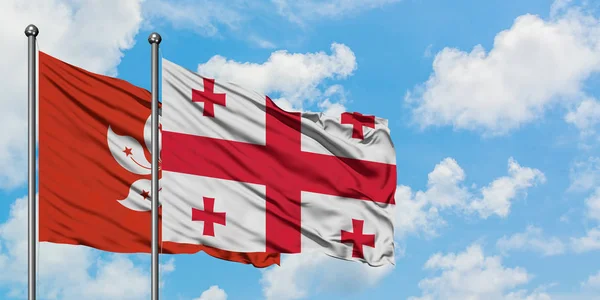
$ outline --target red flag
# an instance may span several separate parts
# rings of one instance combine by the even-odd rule
[[[151,249],[150,178],[150,118],[151,94],[146,90],[119,79],[95,74],[63,62],[39,51],[39,241],[87,246],[111,252],[130,253],[149,253]],[[192,253],[203,251],[217,258],[264,267],[279,263],[279,254],[259,252],[250,253],[226,251],[204,246],[169,242],[162,242],[162,253]],[[159,229],[159,241],[163,236]]]

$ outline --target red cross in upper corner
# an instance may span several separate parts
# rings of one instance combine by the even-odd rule
[[[192,89],[192,102],[204,102],[203,116],[215,117],[214,110],[214,104],[225,106],[226,104],[226,94],[220,94],[214,93],[214,86],[215,80],[213,79],[204,78],[203,81],[204,91]]]
[[[369,116],[363,115],[357,112],[351,113],[346,112],[341,114],[341,124],[351,124],[353,127],[352,138],[360,139],[364,139],[363,127],[375,128],[375,116]]]
[[[352,257],[364,259],[363,246],[375,247],[375,234],[363,234],[363,230],[364,220],[360,220],[352,219],[353,232],[341,231],[341,243],[352,243],[353,245]]]
[[[214,198],[203,197],[204,210],[200,210],[192,207],[192,221],[204,221],[203,235],[208,236],[215,236],[214,231],[214,224],[216,223],[221,225],[226,226],[226,212],[214,212]]]

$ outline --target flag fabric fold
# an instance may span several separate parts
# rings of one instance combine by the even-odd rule
[[[39,52],[39,241],[44,242],[83,245],[111,252],[130,253],[149,253],[151,248],[150,180],[151,136],[150,118],[151,94],[146,90],[119,79],[92,73],[59,60],[43,52]],[[212,256],[229,261],[252,264],[259,268],[279,263],[279,253],[260,251],[230,251],[205,245],[162,241],[162,253],[171,254],[205,252]],[[160,196],[162,204],[165,187],[161,178]],[[159,225],[159,241],[164,233]],[[158,211],[162,216],[162,208]]]
[[[163,237],[165,241],[195,245],[204,245],[223,250],[245,252],[290,253],[322,252],[341,259],[361,261],[374,266],[394,263],[393,227],[396,183],[396,161],[394,148],[385,119],[349,112],[336,116],[307,112],[288,112],[279,108],[269,97],[237,85],[208,78],[163,59],[162,68],[163,129],[162,133]]]

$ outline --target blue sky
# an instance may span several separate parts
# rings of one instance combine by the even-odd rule
[[[136,1],[29,1],[29,8],[14,0],[1,2],[0,36],[15,47],[2,49],[2,69],[15,71],[0,73],[0,85],[6,93],[0,100],[8,114],[0,122],[7,129],[0,139],[0,287],[1,299],[22,298],[26,287],[25,201],[16,199],[26,196],[25,165],[26,88],[25,25],[35,23],[40,29],[39,46],[42,51],[95,72],[113,75],[149,89],[149,35],[153,30],[162,34],[162,56],[187,68],[242,84],[277,98],[280,105],[314,111],[356,111],[388,118],[397,156],[398,179],[396,228],[397,256],[394,268],[371,268],[355,263],[302,255],[283,257],[282,266],[263,270],[218,260],[203,254],[163,257],[162,299],[600,299],[600,87],[600,5],[594,1],[538,0],[523,1],[361,0],[259,1],[176,1],[156,0]],[[40,282],[42,299],[148,299],[150,258],[143,255],[111,255],[83,247],[41,245]]]

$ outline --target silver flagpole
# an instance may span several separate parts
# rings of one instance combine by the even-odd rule
[[[148,40],[151,45],[151,91],[152,95],[151,110],[151,134],[152,138],[151,145],[152,150],[151,179],[151,194],[152,206],[151,208],[152,220],[151,224],[152,228],[151,251],[151,300],[159,300],[159,258],[158,247],[159,243],[158,238],[158,218],[159,190],[158,167],[159,149],[158,144],[159,140],[158,99],[158,55],[159,45],[162,39],[158,33],[151,33]]]
[[[36,240],[37,236],[36,207],[36,199],[35,195],[36,187],[36,129],[37,125],[36,118],[36,73],[36,38],[39,32],[38,28],[33,24],[26,26],[25,33],[28,39],[28,300],[36,300]]]

